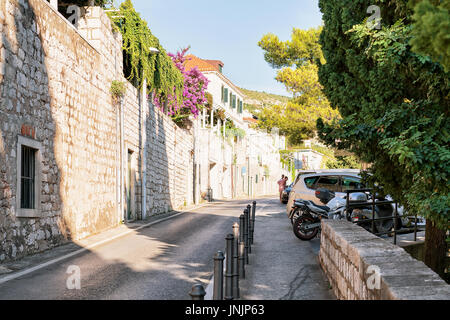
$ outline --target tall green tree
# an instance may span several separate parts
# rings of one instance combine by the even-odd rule
[[[441,63],[444,67],[445,71],[450,72],[450,0],[424,0],[417,3],[414,10],[415,12],[413,17],[414,21],[411,43],[414,51],[431,57],[433,61]]]
[[[291,144],[300,144],[304,140],[315,136],[316,128],[316,121],[320,116],[328,121],[338,117],[338,112],[330,108],[329,102],[323,92],[318,79],[318,65],[325,62],[320,45],[318,41],[322,28],[314,28],[307,30],[293,28],[291,40],[282,42],[275,34],[266,34],[258,44],[264,50],[265,60],[274,68],[279,69],[275,79],[284,84],[288,92],[293,95],[293,99],[286,104],[264,107],[259,116],[260,120],[259,127],[270,130],[274,127],[278,127],[282,133],[287,135]]]
[[[444,276],[446,245],[446,233],[449,228],[450,189],[449,178],[450,166],[449,75],[442,64],[421,52],[417,53],[412,50],[411,44],[417,41],[414,20],[414,3],[406,0],[362,0],[358,1],[336,0],[318,0],[325,26],[319,40],[327,63],[319,66],[319,78],[332,107],[339,110],[342,119],[329,124],[318,120],[319,137],[330,146],[351,151],[364,161],[371,164],[371,182],[377,181],[386,193],[390,194],[411,213],[416,213],[427,217],[426,243],[426,264]],[[381,29],[374,28],[368,21],[368,7],[374,4],[381,8]]]

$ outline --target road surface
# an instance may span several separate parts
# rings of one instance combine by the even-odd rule
[[[114,299],[179,300],[190,299],[188,293],[193,285],[200,282],[206,287],[213,275],[213,256],[219,250],[225,251],[225,236],[232,231],[232,224],[236,222],[249,201],[244,199],[211,205],[183,214],[102,245],[5,283],[0,283],[0,300],[17,299],[31,300],[38,299],[50,300],[73,299]],[[258,206],[279,206],[279,202],[272,198],[258,200]],[[69,287],[76,287],[77,282],[71,276],[76,274],[76,270],[80,271],[80,289],[68,289],[67,283],[69,279]]]

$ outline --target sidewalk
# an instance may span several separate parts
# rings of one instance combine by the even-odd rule
[[[240,281],[241,300],[334,300],[335,298],[329,287],[327,280],[318,263],[318,255],[320,247],[320,238],[309,242],[304,242],[296,238],[292,230],[292,226],[286,214],[284,206],[275,198],[263,207],[257,205],[254,239],[254,243],[252,247],[252,252],[249,256],[250,264],[246,266],[246,278]]]

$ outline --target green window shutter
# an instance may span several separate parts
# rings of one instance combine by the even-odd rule
[[[222,84],[221,91],[221,101],[224,102],[224,91],[225,89],[223,85]]]
[[[233,100],[233,95],[230,91],[230,105],[232,108]]]
[[[224,91],[224,102],[227,103],[228,101],[228,88],[225,88]]]

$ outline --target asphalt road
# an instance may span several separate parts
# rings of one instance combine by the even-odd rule
[[[209,283],[213,273],[213,257],[217,250],[225,250],[225,236],[232,231],[231,225],[238,221],[239,216],[249,201],[239,200],[217,204],[188,212],[95,248],[60,262],[51,265],[0,285],[0,300],[18,299],[22,300],[47,299],[53,300],[70,299],[105,299],[186,300],[190,299],[188,294],[193,284],[201,282],[206,287]],[[81,276],[80,289],[67,289],[67,282],[71,275],[67,273],[72,265],[78,268]],[[259,199],[258,205],[279,205],[275,199]]]

